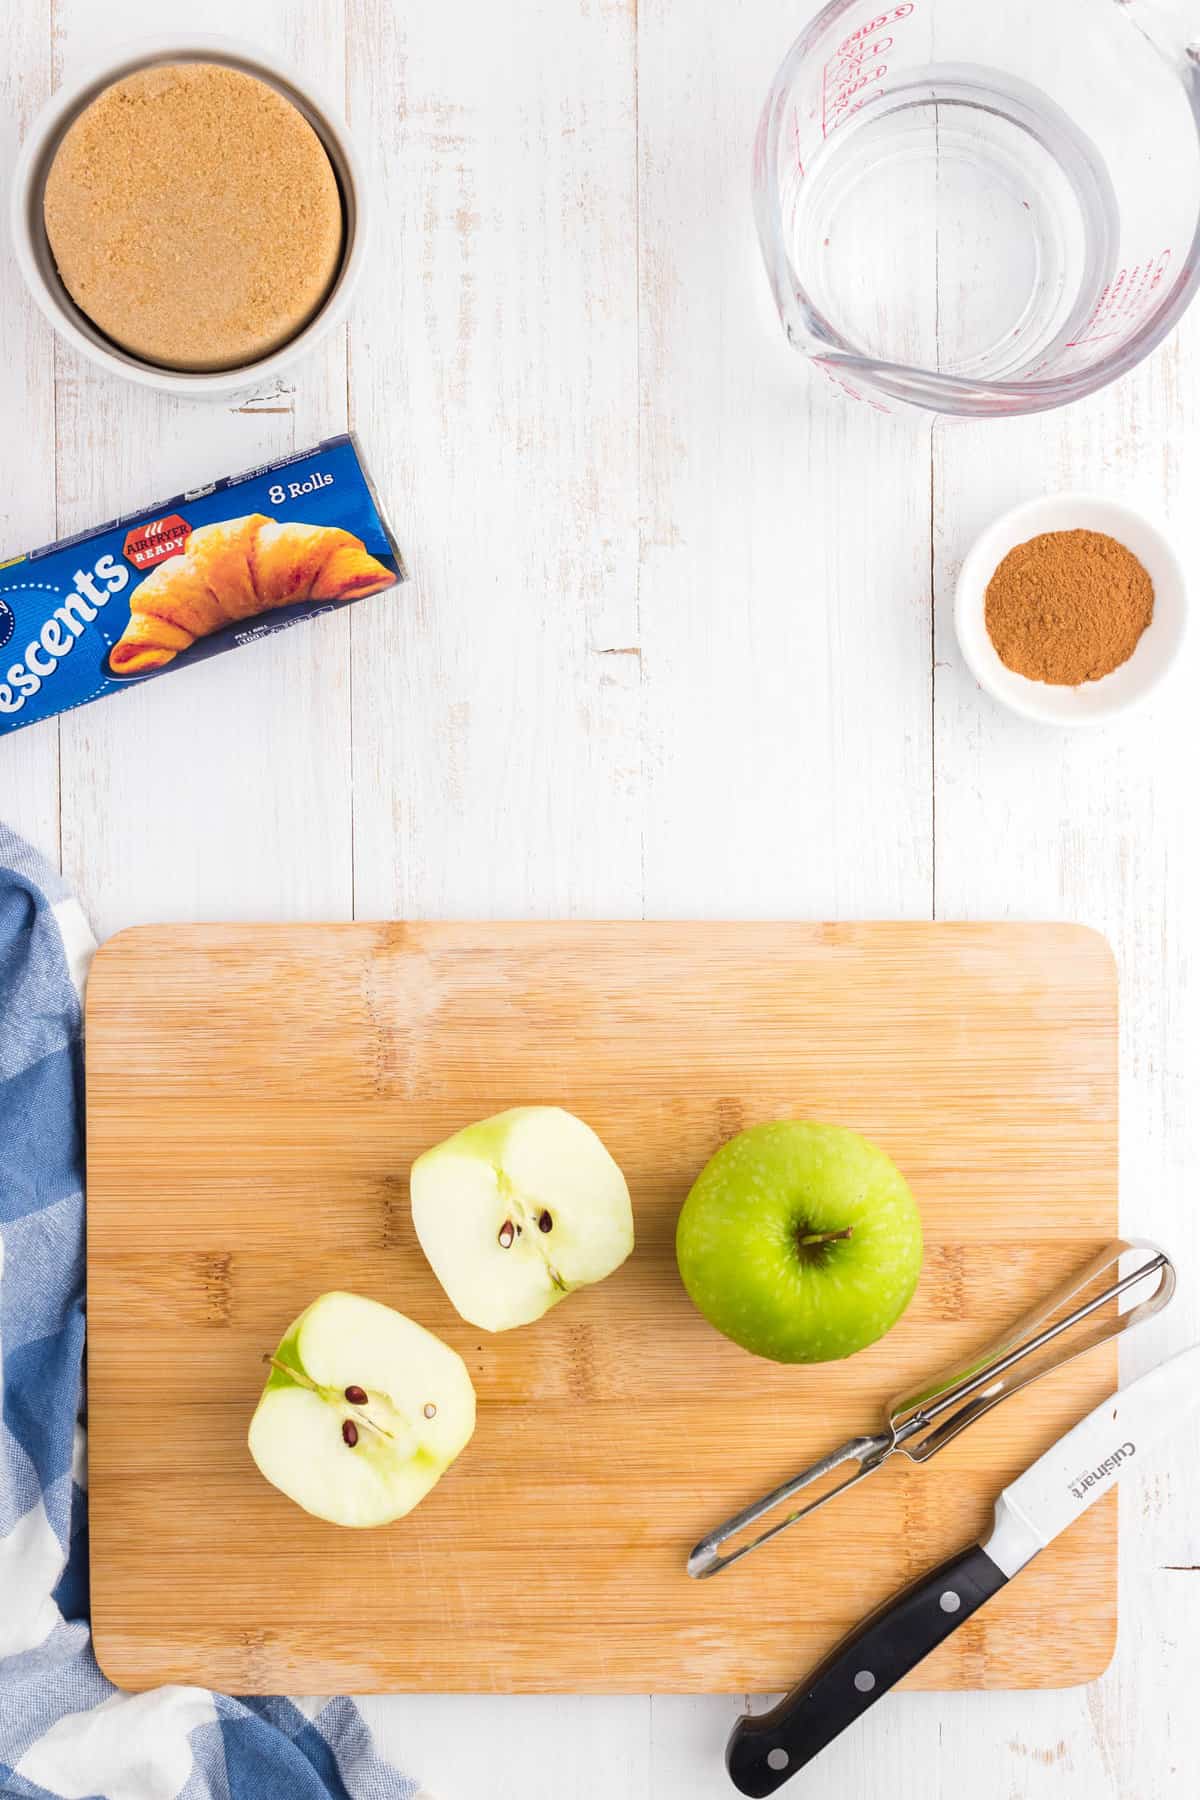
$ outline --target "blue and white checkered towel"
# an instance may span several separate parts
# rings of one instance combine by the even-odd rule
[[[416,1785],[379,1760],[364,1722],[350,1701],[237,1700],[196,1688],[174,1688],[123,1696],[99,1673],[90,1645],[83,1374],[84,1316],[81,995],[93,941],[81,911],[60,880],[24,843],[0,825],[0,1378],[0,1793],[7,1800],[403,1800],[417,1800]]]

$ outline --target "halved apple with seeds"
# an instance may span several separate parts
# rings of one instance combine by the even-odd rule
[[[620,1169],[592,1128],[557,1106],[515,1108],[471,1126],[420,1156],[411,1170],[412,1215],[418,1239],[448,1297],[466,1321],[495,1333],[535,1320],[577,1288],[608,1276],[635,1247],[630,1194]]]
[[[377,1301],[335,1290],[319,1297],[292,1323],[270,1361],[272,1370],[249,1428],[249,1450],[264,1477],[309,1513],[342,1526],[372,1528],[409,1513],[428,1493],[471,1438],[475,1423],[475,1393],[466,1366],[454,1350],[415,1322]]]

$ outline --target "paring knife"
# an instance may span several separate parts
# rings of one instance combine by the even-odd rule
[[[726,1765],[737,1790],[758,1800],[775,1792],[979,1609],[1043,1549],[1178,1426],[1181,1414],[1200,1404],[1200,1344],[1169,1359],[1098,1406],[1002,1492],[996,1504],[993,1531],[985,1543],[971,1546],[901,1593],[855,1630],[813,1673],[769,1713],[739,1718],[727,1745]]]

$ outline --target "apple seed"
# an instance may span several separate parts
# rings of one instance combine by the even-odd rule
[[[437,1408],[433,1402],[424,1404],[423,1412],[425,1419],[432,1419],[436,1416]]]
[[[506,1249],[512,1246],[515,1235],[515,1228],[512,1221],[506,1219],[503,1224],[498,1235],[498,1242],[501,1247]]]
[[[356,1447],[358,1440],[358,1429],[352,1420],[346,1419],[342,1425],[342,1436],[346,1445],[351,1448]]]
[[[540,1232],[544,1233],[548,1233],[552,1230],[553,1224],[553,1220],[549,1211],[544,1209],[540,1214],[538,1220],[538,1227]]]
[[[368,1393],[358,1385],[352,1385],[345,1388],[344,1393],[346,1400],[355,1405],[361,1406],[368,1403]]]

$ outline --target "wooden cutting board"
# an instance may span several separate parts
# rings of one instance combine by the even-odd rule
[[[192,1681],[231,1691],[772,1691],[788,1685],[888,1593],[984,1531],[999,1488],[1115,1383],[1115,1357],[1107,1347],[992,1414],[922,1470],[901,1460],[730,1572],[702,1584],[685,1578],[684,1553],[712,1525],[847,1436],[877,1427],[886,1398],[992,1336],[1117,1231],[1116,984],[1110,951],[1095,934],[1069,926],[615,923],[159,927],[124,932],[99,952],[87,1015],[92,1599],[97,1655],[123,1688]],[[720,1142],[747,1123],[805,1115],[858,1128],[885,1147],[911,1180],[928,1240],[923,1278],[909,1313],[885,1340],[843,1364],[776,1368],[725,1342],[690,1306],[673,1266],[674,1220],[693,1177]],[[310,1299],[335,1286],[390,1302],[445,1337],[467,1359],[481,1403],[474,1443],[410,1519],[366,1535],[307,1517],[262,1481],[244,1445],[267,1351]],[[489,1337],[458,1319],[424,1261],[410,1225],[406,1176],[415,1155],[465,1123],[511,1105],[558,1102],[593,1123],[628,1174],[638,1247],[622,1271],[524,1329]],[[1109,1496],[915,1673],[914,1686],[1065,1686],[1095,1677],[1111,1658],[1116,1624],[1115,1496]]]

